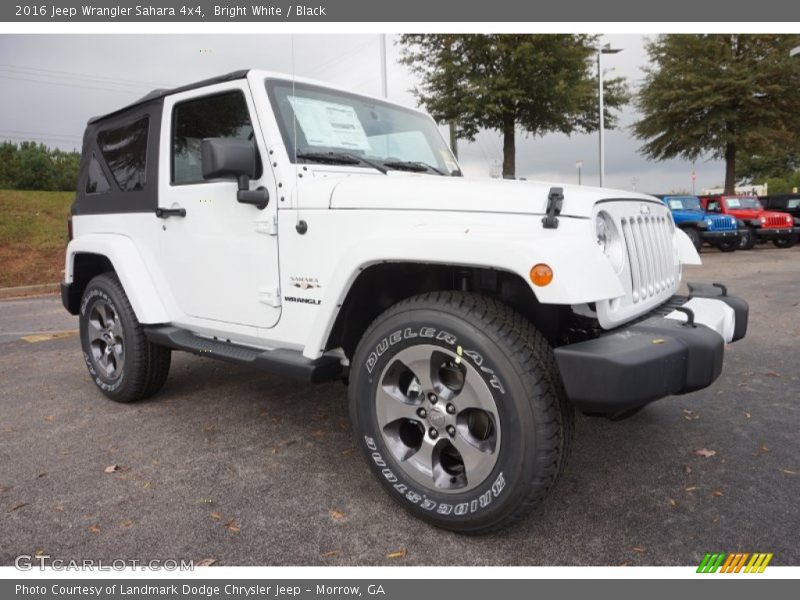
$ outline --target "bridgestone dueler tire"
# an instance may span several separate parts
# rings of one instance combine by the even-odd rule
[[[564,467],[569,451],[574,423],[574,410],[566,399],[552,350],[547,342],[531,323],[507,305],[485,296],[459,292],[436,292],[413,297],[394,305],[376,319],[362,337],[352,361],[349,391],[350,414],[357,439],[373,472],[392,498],[414,515],[438,527],[466,534],[484,534],[510,525],[519,520],[544,499],[551,490]],[[426,489],[406,474],[386,444],[378,424],[376,409],[376,392],[381,373],[400,351],[425,342],[452,352],[461,346],[465,360],[479,372],[489,386],[497,407],[502,435],[496,463],[490,474],[475,488],[462,493],[455,490],[443,492],[431,486]]]
[[[85,289],[80,308],[79,325],[83,355],[90,374],[98,388],[108,397],[113,400],[126,403],[150,397],[159,391],[166,381],[169,372],[171,360],[171,350],[149,342],[116,275],[112,273],[105,273],[92,279]],[[122,331],[122,341],[125,358],[120,377],[110,378],[101,373],[91,355],[89,317],[92,313],[93,306],[99,302],[103,302],[109,305],[118,316]]]

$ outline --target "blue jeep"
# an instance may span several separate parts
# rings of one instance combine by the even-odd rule
[[[738,228],[738,222],[734,217],[722,214],[705,213],[698,197],[689,195],[666,195],[660,197],[667,206],[671,210],[676,226],[682,229],[689,237],[699,252],[704,242],[716,247],[723,252],[732,252],[738,248],[741,235]]]

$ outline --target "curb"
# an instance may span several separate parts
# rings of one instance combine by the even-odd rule
[[[22,298],[31,296],[55,294],[60,291],[60,283],[49,283],[47,284],[40,284],[24,286],[0,288],[0,300]]]

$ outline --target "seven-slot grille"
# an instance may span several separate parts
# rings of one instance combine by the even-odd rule
[[[672,236],[673,222],[669,216],[661,215],[635,215],[621,218],[621,226],[626,245],[631,277],[633,304],[648,299],[675,285],[678,277],[678,267],[675,262],[673,253]]]
[[[766,223],[767,227],[778,228],[785,228],[789,226],[789,224],[785,216],[772,215],[768,215],[766,218]]]
[[[737,229],[737,225],[735,220],[726,216],[710,216],[712,223],[712,230],[733,230]]]

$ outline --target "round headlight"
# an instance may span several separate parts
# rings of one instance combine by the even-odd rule
[[[623,246],[618,229],[608,213],[601,211],[595,216],[595,236],[596,242],[605,255],[611,262],[615,270],[619,272],[623,268],[624,264]]]
[[[705,221],[708,226],[711,226],[713,222],[711,218],[706,216]]]

